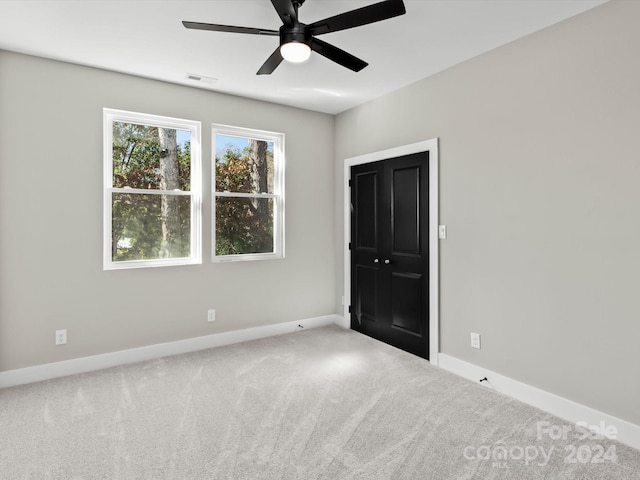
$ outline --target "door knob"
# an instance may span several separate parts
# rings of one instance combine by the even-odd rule
[[[375,264],[379,263],[379,259],[377,258],[375,258],[374,261],[374,263],[377,263]]]
[[[391,263],[389,259],[385,259],[384,262],[384,263],[388,265],[389,264]]]

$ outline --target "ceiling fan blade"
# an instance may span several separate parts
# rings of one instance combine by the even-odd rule
[[[368,63],[352,55],[341,49],[314,37],[311,42],[311,46],[312,50],[329,59],[355,72],[358,72],[367,66]]]
[[[278,47],[261,67],[258,71],[256,75],[267,75],[272,73],[280,64],[284,60],[280,52],[280,48]]]
[[[356,27],[388,19],[397,16],[405,14],[406,10],[404,5],[403,0],[385,0],[378,3],[367,6],[347,12],[322,20],[309,24],[308,27],[312,35],[318,35]]]
[[[273,5],[281,19],[284,25],[289,26],[294,26],[297,22],[297,11],[293,4],[293,0],[271,0]]]
[[[253,28],[249,27],[243,27],[213,24],[196,22],[184,21],[182,23],[186,28],[191,29],[214,31],[222,32],[250,34],[265,35],[278,36],[279,32],[275,30]]]

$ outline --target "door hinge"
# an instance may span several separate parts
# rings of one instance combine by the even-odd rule
[[[349,242],[348,247],[349,250],[352,250],[352,244],[353,243]]]
[[[348,184],[349,187],[353,186],[352,185],[352,181],[353,180],[349,179]]]
[[[352,313],[352,308],[350,304],[348,307],[348,313]]]

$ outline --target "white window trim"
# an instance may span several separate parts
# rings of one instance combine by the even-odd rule
[[[202,224],[201,220],[202,204],[201,151],[201,123],[197,121],[105,108],[103,108],[103,164],[104,168],[103,179],[103,270],[112,270],[181,265],[198,264],[202,263]],[[191,253],[190,257],[161,259],[132,260],[116,262],[112,260],[111,244],[112,240],[112,195],[115,192],[191,196],[191,202],[191,242],[190,249]],[[191,188],[190,192],[180,192],[126,188],[113,188],[112,146],[113,142],[113,122],[124,122],[189,131],[191,135]]]
[[[211,250],[212,262],[252,261],[257,260],[280,259],[284,258],[285,193],[284,184],[285,153],[284,148],[284,134],[280,133],[218,124],[212,124],[212,167],[211,204],[212,218],[211,233],[212,237]],[[216,214],[215,201],[217,197],[273,198],[275,203],[274,208],[274,251],[270,253],[260,253],[229,255],[216,255],[215,249],[216,245]],[[228,192],[216,192],[215,169],[216,135],[223,135],[256,139],[273,143],[274,169],[273,194],[252,194]]]

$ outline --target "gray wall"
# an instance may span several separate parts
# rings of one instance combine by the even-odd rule
[[[295,320],[334,313],[335,300],[333,167],[334,117],[327,115],[114,73],[0,51],[0,371],[221,332]],[[211,141],[210,126],[212,122],[282,132],[286,135],[286,258],[282,260],[210,264],[210,209],[207,203],[203,211],[204,261],[202,265],[115,271],[102,271],[102,107],[200,120],[203,128],[204,192],[210,190]],[[54,330],[68,328],[69,344],[59,347],[54,346]],[[206,309],[216,308],[217,318],[213,324],[206,321]]]
[[[441,242],[441,351],[640,425],[640,296],[639,292],[640,258],[640,57],[640,1],[614,1],[562,23],[519,40],[336,117],[336,249],[342,248],[343,159],[435,137],[440,137],[440,222],[447,225],[449,238]],[[469,332],[482,333],[482,350],[471,350]],[[342,293],[342,264],[337,265],[336,310]]]

